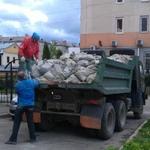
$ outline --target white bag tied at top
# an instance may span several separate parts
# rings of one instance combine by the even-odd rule
[[[33,65],[32,69],[32,73],[31,75],[36,78],[37,77],[42,81],[55,81],[64,82],[69,83],[67,82],[78,83],[82,83],[82,82],[90,84],[94,81],[97,73],[97,67],[101,58],[102,57],[94,54],[95,55],[93,55],[81,52],[82,53],[74,54],[76,53],[69,55],[70,54],[65,54],[60,57],[60,59],[56,59],[40,60],[37,65]],[[115,54],[107,58],[110,59],[121,62],[122,63],[127,63],[130,59],[131,61],[132,57],[127,55],[121,55]]]

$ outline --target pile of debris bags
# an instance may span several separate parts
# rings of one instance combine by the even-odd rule
[[[102,57],[97,55],[87,54],[82,52],[77,54],[74,53],[70,54],[66,54],[62,55],[59,59],[55,59],[41,60],[37,63],[39,64],[34,64],[32,68],[32,74],[31,74],[33,78],[39,78],[40,81],[44,82],[48,81],[59,82],[64,82],[69,83],[67,82],[78,83],[92,83],[96,76],[98,63],[101,58]],[[119,61],[123,63],[127,63],[130,58],[130,56],[126,55],[120,55],[116,54],[109,57],[107,58],[114,60]]]

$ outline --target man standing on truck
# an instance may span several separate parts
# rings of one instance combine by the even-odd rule
[[[26,79],[26,76],[24,72],[19,72],[18,75],[18,79],[21,81],[15,84],[15,90],[18,95],[18,104],[15,113],[14,123],[13,128],[12,134],[9,139],[10,140],[5,141],[5,144],[13,144],[13,145],[17,144],[17,137],[19,129],[22,120],[22,116],[24,112],[25,113],[27,118],[27,121],[29,132],[31,142],[35,142],[38,141],[38,140],[35,135],[35,132],[33,120],[33,115],[34,97],[34,88],[36,88],[40,83],[41,82],[37,79],[30,79],[32,80]]]
[[[31,73],[32,69],[32,60],[33,58],[36,62],[36,63],[38,62],[39,54],[39,42],[38,42],[40,38],[40,37],[35,31],[31,37],[25,37],[20,46],[18,52],[19,65],[19,69],[17,70],[25,72],[28,76]]]

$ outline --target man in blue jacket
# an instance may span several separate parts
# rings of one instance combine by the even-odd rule
[[[10,140],[5,141],[5,144],[17,144],[17,137],[20,125],[22,120],[22,116],[24,112],[25,112],[27,119],[27,120],[29,131],[30,138],[31,142],[35,142],[38,141],[38,140],[35,135],[35,132],[33,120],[33,115],[34,97],[34,88],[36,88],[40,83],[40,81],[36,79],[26,79],[26,76],[24,72],[19,72],[18,75],[18,79],[21,81],[15,84],[15,90],[18,95],[18,104],[15,112],[15,116],[13,128],[12,134],[9,139]]]

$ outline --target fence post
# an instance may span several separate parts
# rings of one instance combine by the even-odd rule
[[[10,70],[10,74],[11,74],[10,78],[11,82],[11,89],[10,102],[12,100],[13,96],[13,83],[12,70],[12,63],[9,65],[11,65]]]

